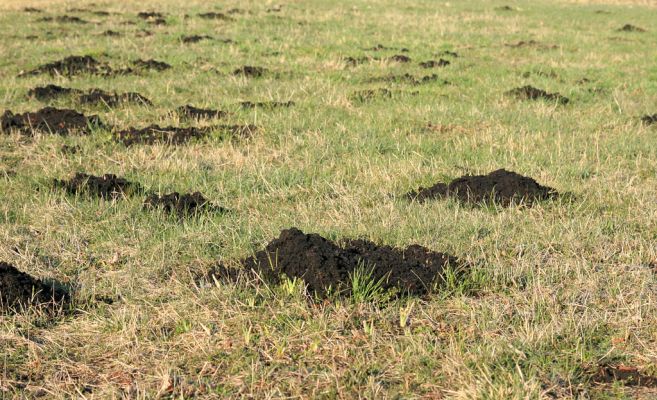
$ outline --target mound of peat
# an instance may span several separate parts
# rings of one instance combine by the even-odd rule
[[[522,87],[516,88],[506,92],[506,94],[515,97],[519,99],[530,100],[536,100],[540,99],[557,102],[557,103],[565,105],[565,104],[569,103],[569,99],[565,97],[558,93],[549,93],[541,89],[536,88],[531,86],[524,86]]]
[[[109,74],[111,70],[108,65],[100,62],[93,57],[88,55],[84,56],[73,56],[65,57],[64,59],[45,64],[23,74],[20,76],[45,74],[56,75],[71,76],[83,74],[97,74],[104,75]]]
[[[420,85],[432,82],[436,82],[439,78],[437,74],[428,75],[421,77],[416,77],[408,73],[398,75],[390,75],[379,77],[370,78],[366,82],[372,83],[379,82],[400,83],[404,83],[414,85]],[[444,80],[440,83],[444,84],[448,84],[450,83]]]
[[[31,306],[60,308],[70,301],[70,295],[53,282],[52,284],[47,284],[40,280],[20,271],[13,266],[4,262],[0,262],[0,312],[5,313],[16,311]]]
[[[196,192],[187,194],[181,194],[177,192],[163,195],[152,194],[147,197],[144,202],[144,208],[150,209],[154,208],[161,209],[170,214],[175,214],[181,216],[188,216],[206,212],[209,213],[226,213],[228,210],[212,203],[203,196],[200,192]]]
[[[222,13],[212,12],[207,12],[205,13],[199,13],[198,15],[200,18],[214,20],[218,20],[231,21],[234,19]]]
[[[421,67],[427,69],[439,67],[443,67],[447,66],[451,64],[451,62],[442,58],[437,61],[435,60],[429,60],[424,62],[420,62],[419,65]]]
[[[394,55],[385,59],[387,60],[385,61],[402,63],[407,63],[411,62],[411,58],[407,56],[403,55]]]
[[[87,23],[89,22],[78,17],[74,16],[62,15],[64,16],[58,16],[54,18],[52,17],[43,17],[38,19],[37,22],[49,22],[54,21],[60,23],[88,24]]]
[[[558,196],[558,192],[552,188],[540,185],[535,180],[504,169],[500,169],[485,175],[468,175],[455,179],[448,184],[438,183],[428,188],[420,188],[407,194],[407,198],[421,202],[438,198],[452,197],[466,204],[477,205],[491,203],[507,207],[513,204],[522,204],[530,206],[535,202],[554,198]]]
[[[246,65],[241,67],[234,70],[232,75],[241,76],[254,77],[256,78],[262,76],[269,71],[265,68],[256,66],[248,66]]]
[[[51,107],[46,107],[36,112],[28,112],[21,114],[15,114],[8,109],[0,118],[0,124],[3,132],[8,133],[14,130],[26,135],[30,135],[37,131],[43,133],[50,133],[62,135],[67,135],[71,133],[88,134],[90,126],[103,126],[98,116],[86,116],[74,110],[66,109],[59,109]]]
[[[638,33],[646,32],[646,30],[642,28],[629,24],[627,24],[622,27],[618,29],[618,31],[625,32],[640,32]]]
[[[138,193],[143,191],[140,185],[117,176],[113,174],[107,174],[100,176],[96,176],[83,173],[76,173],[74,177],[68,180],[58,180],[56,179],[52,182],[54,187],[63,189],[70,194],[81,194],[108,199],[113,199]]]
[[[208,35],[191,35],[189,36],[182,36],[181,39],[182,43],[189,44],[191,43],[195,43],[199,42],[203,40],[210,40],[214,38]]]
[[[139,12],[137,15],[138,18],[145,20],[164,18],[164,14],[160,12],[157,12],[151,11],[149,12]]]
[[[641,116],[641,121],[646,125],[648,125],[657,124],[657,114],[652,114],[654,115],[646,115],[642,117]]]
[[[28,91],[28,96],[36,99],[42,101],[47,101],[55,99],[60,97],[72,95],[78,95],[83,92],[77,89],[60,87],[59,85],[50,84],[42,87],[36,87]]]
[[[127,103],[131,103],[151,106],[152,102],[148,99],[140,94],[135,92],[119,93],[109,93],[99,89],[92,89],[86,94],[81,95],[78,99],[79,102],[83,104],[89,104],[93,105],[102,104],[111,107],[121,104]]]
[[[183,144],[193,139],[201,139],[206,137],[209,131],[209,128],[199,128],[189,127],[185,128],[175,127],[161,127],[157,125],[151,125],[144,128],[130,128],[114,134],[114,139],[126,146],[131,146],[137,144],[145,144],[149,145],[159,143],[163,143],[175,145]]]
[[[227,116],[226,112],[219,110],[198,108],[191,105],[186,105],[180,107],[176,109],[176,113],[181,117],[191,119],[218,119]]]
[[[275,101],[257,102],[253,102],[248,101],[244,102],[240,102],[239,104],[242,108],[246,109],[261,108],[271,109],[278,108],[288,108],[293,106],[296,104],[292,101],[282,102]]]
[[[261,278],[273,283],[279,282],[282,275],[292,278],[301,278],[305,283],[309,291],[325,298],[331,291],[348,296],[352,294],[352,278],[359,270],[366,273],[372,282],[380,283],[382,289],[401,295],[423,295],[428,293],[434,285],[443,281],[445,270],[448,265],[459,270],[464,266],[454,257],[433,251],[418,245],[412,245],[403,250],[387,246],[379,246],[367,240],[351,240],[339,245],[317,234],[306,234],[295,228],[281,231],[280,236],[269,243],[264,249],[241,261],[243,270],[256,272]],[[235,279],[240,270],[220,266],[211,272],[221,278]]]
[[[164,62],[158,61],[152,59],[146,60],[138,59],[133,61],[133,65],[137,68],[144,70],[148,70],[163,71],[171,68],[171,65]]]

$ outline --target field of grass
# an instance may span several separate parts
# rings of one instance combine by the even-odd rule
[[[52,321],[36,310],[0,315],[0,398],[361,398],[545,399],[550,398],[656,398],[656,384],[630,386],[623,381],[600,383],[600,368],[615,366],[657,376],[657,125],[641,124],[641,116],[657,113],[657,6],[638,1],[569,1],[297,0],[280,3],[229,0],[216,4],[200,1],[9,1],[0,5],[0,111],[31,112],[48,105],[97,115],[108,125],[85,136],[0,134],[0,259],[33,276],[57,280],[74,288],[77,311]],[[198,284],[198,277],[220,262],[233,266],[291,226],[335,240],[358,237],[398,247],[418,244],[456,256],[472,265],[467,277],[423,298],[403,298],[384,303],[356,299],[308,300],[300,282],[272,286],[254,282]],[[403,193],[467,174],[484,174],[502,167],[570,195],[529,207],[469,207],[452,200],[408,202]],[[142,208],[142,196],[106,200],[70,195],[52,187],[52,179],[67,179],[77,172],[120,175],[158,193],[197,191],[232,212],[183,219]],[[112,141],[112,131],[149,125],[204,126],[212,123],[181,121],[169,111],[186,104],[229,111],[226,124],[256,124],[261,130],[248,139],[234,140],[221,135],[179,146],[158,144],[126,147]],[[89,55],[120,68],[139,58],[168,62],[172,69],[121,76],[17,76],[22,72],[71,55]],[[142,93],[154,105],[83,106],[68,97],[45,103],[26,97],[28,89],[50,83],[73,88]],[[504,92],[527,84],[569,97],[568,105],[512,98]],[[293,108],[241,109],[241,101],[294,101]],[[408,73],[419,79],[437,73],[439,80],[416,84],[372,79]],[[231,72],[244,65],[260,66],[270,71],[259,78],[235,76]],[[354,91],[388,88],[393,96],[357,101]],[[166,24],[157,26],[136,17],[139,11],[164,12]],[[88,20],[87,25],[37,20],[66,14]],[[233,10],[230,21],[198,18],[202,12]],[[182,35],[211,35],[214,39],[185,45]],[[418,63],[443,58],[451,64],[426,70]],[[408,64],[384,60],[398,53],[411,58]],[[344,58],[378,57],[352,66]],[[77,153],[62,152],[62,145],[79,146]],[[646,32],[619,31],[626,23]],[[115,38],[102,35],[107,29],[122,33]],[[25,6],[39,7],[41,13],[23,12]],[[390,49],[367,50],[379,44]]]

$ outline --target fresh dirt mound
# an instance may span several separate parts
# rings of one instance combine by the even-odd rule
[[[390,62],[408,63],[412,61],[410,57],[403,55],[394,55],[385,59]]]
[[[146,60],[139,59],[134,61],[133,60],[133,65],[137,68],[144,70],[148,70],[163,71],[171,68],[172,66],[164,62],[158,61],[152,59]]]
[[[205,19],[218,20],[231,21],[234,19],[222,13],[212,12],[207,12],[205,13],[200,13],[197,15],[201,18]]]
[[[55,99],[61,97],[72,95],[78,95],[82,93],[80,90],[76,89],[60,87],[59,85],[50,84],[42,87],[36,87],[28,91],[28,96],[36,99],[42,101],[47,101]]]
[[[486,175],[468,175],[455,179],[448,184],[438,183],[428,188],[421,188],[406,195],[408,199],[420,202],[439,198],[452,197],[463,203],[474,205],[492,203],[507,207],[513,204],[522,204],[530,206],[537,201],[547,200],[559,196],[555,189],[538,184],[534,179],[503,169],[499,169]]]
[[[641,118],[641,120],[644,124],[648,125],[657,124],[657,114],[652,114],[654,115],[646,115]]]
[[[11,312],[32,306],[42,307],[46,306],[59,308],[69,302],[70,298],[69,294],[59,287],[55,283],[47,284],[40,280],[20,271],[13,266],[4,262],[0,262],[0,312],[4,313]]]
[[[349,56],[343,58],[342,61],[349,66],[355,66],[373,61],[378,61],[379,59],[378,58],[363,56],[365,57],[357,57],[359,58]]]
[[[239,105],[243,108],[247,109],[260,108],[265,108],[269,109],[278,108],[288,108],[293,106],[296,104],[292,101],[282,102],[275,101],[259,102],[253,102],[247,101],[245,102],[240,102]]]
[[[455,58],[457,58],[460,56],[455,52],[447,50],[445,50],[437,53],[435,54],[438,56],[447,56]]]
[[[15,130],[26,135],[30,135],[34,132],[51,133],[62,135],[67,135],[71,133],[88,134],[90,125],[101,126],[102,124],[98,116],[94,115],[88,117],[74,110],[66,109],[59,109],[51,107],[47,107],[35,112],[28,112],[21,114],[15,114],[8,109],[0,118],[0,125],[5,133]]]
[[[373,100],[379,98],[391,98],[393,93],[389,90],[384,88],[378,89],[372,89],[357,91],[351,94],[350,98],[352,101],[365,102]]]
[[[135,92],[119,93],[109,93],[99,89],[92,89],[86,94],[81,95],[78,99],[79,102],[83,104],[90,104],[94,105],[101,104],[111,107],[121,104],[128,103],[138,104],[151,106],[152,102],[148,99],[140,94]]]
[[[593,382],[601,384],[612,384],[616,382],[621,382],[625,386],[635,386],[657,388],[657,377],[641,373],[636,367],[620,365],[619,366],[601,365],[593,375]]]
[[[39,9],[32,7],[25,7],[24,9],[23,7],[23,12],[30,13],[39,13],[44,12],[40,9]]]
[[[387,246],[379,246],[367,240],[351,240],[339,245],[317,234],[305,234],[297,228],[282,230],[280,236],[269,243],[264,250],[259,251],[253,256],[242,260],[241,264],[246,271],[253,271],[266,281],[277,283],[282,275],[292,278],[301,278],[305,283],[309,291],[324,297],[332,291],[347,296],[352,294],[352,275],[361,268],[368,274],[371,281],[380,283],[383,290],[396,292],[398,294],[423,295],[429,292],[435,283],[440,283],[444,278],[445,269],[448,265],[457,267],[461,265],[456,258],[442,253],[437,253],[418,245],[412,245],[403,250]],[[220,277],[235,278],[238,271],[220,266],[212,272]]]
[[[163,13],[150,11],[151,12],[139,12],[137,15],[138,18],[146,20],[164,18],[164,14]]]
[[[510,90],[505,94],[515,97],[519,99],[530,100],[534,100],[541,99],[551,101],[556,101],[557,103],[565,105],[571,101],[567,98],[558,93],[549,93],[541,89],[536,88],[531,86],[525,86]]]
[[[368,51],[381,51],[394,50],[398,50],[402,52],[406,52],[410,51],[406,48],[400,48],[388,47],[381,44],[378,44],[370,48],[366,48],[363,50]]]
[[[54,187],[63,189],[70,194],[83,194],[106,199],[132,195],[132,194],[142,192],[142,188],[139,184],[131,182],[125,179],[112,174],[107,174],[100,176],[96,176],[83,173],[77,173],[74,177],[69,180],[53,180]]]
[[[428,83],[438,81],[439,78],[437,74],[434,74],[421,77],[416,77],[408,73],[398,75],[389,75],[381,77],[370,78],[366,82],[372,83],[377,82],[404,83],[414,85],[419,85]],[[448,81],[443,80],[441,84],[449,84]]]
[[[503,6],[497,7],[494,9],[497,11],[514,11],[516,10],[512,7],[507,5]]]
[[[196,192],[188,194],[179,194],[178,191],[160,196],[156,194],[151,194],[144,200],[144,208],[159,208],[170,214],[176,214],[181,216],[192,215],[205,212],[216,213],[226,213],[228,210],[212,203],[203,196],[200,192]]]
[[[256,66],[243,66],[233,71],[233,75],[239,76],[239,75],[243,76],[252,77],[260,77],[269,71],[265,68]]]
[[[123,35],[119,32],[111,30],[106,30],[101,34],[102,36],[111,37],[119,37]]]
[[[114,135],[115,140],[127,146],[131,146],[137,144],[145,144],[150,145],[158,143],[163,143],[175,145],[183,144],[193,139],[201,139],[206,137],[210,128],[198,128],[190,127],[186,128],[174,127],[161,127],[157,125],[151,125],[141,129],[131,128],[119,132]]]
[[[73,56],[65,57],[64,59],[42,65],[22,75],[37,75],[44,74],[70,76],[85,74],[108,74],[111,70],[107,65],[98,61],[91,56],[87,55],[85,56]]]
[[[65,16],[49,17],[44,17],[37,20],[39,22],[49,22],[54,21],[60,23],[88,24],[86,23],[89,23],[87,21],[75,16],[71,16],[63,15]]]
[[[188,44],[191,43],[195,43],[199,42],[203,40],[209,40],[213,39],[211,36],[207,35],[191,35],[189,36],[182,36],[181,39],[182,43]]]
[[[191,105],[187,105],[177,108],[176,112],[180,117],[192,119],[218,119],[227,116],[227,113],[223,111],[211,109],[204,109],[195,107]]]
[[[420,62],[419,64],[422,68],[431,69],[429,68],[443,67],[447,66],[451,64],[451,62],[442,58],[437,61],[435,60],[429,60],[424,62]]]
[[[646,30],[642,28],[629,24],[627,24],[622,27],[618,29],[618,31],[627,32],[646,32]]]

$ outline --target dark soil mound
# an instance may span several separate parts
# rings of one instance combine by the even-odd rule
[[[405,249],[399,249],[388,246],[379,246],[367,240],[349,240],[341,246],[316,234],[306,234],[295,228],[281,231],[280,236],[269,243],[266,248],[241,262],[245,270],[254,271],[262,278],[269,282],[278,283],[282,274],[290,278],[301,278],[305,283],[309,291],[324,297],[331,291],[347,296],[352,294],[352,276],[360,269],[369,274],[369,279],[374,282],[380,282],[382,289],[400,294],[423,295],[429,292],[434,285],[444,279],[445,268],[449,265],[458,267],[460,264],[457,259],[446,254],[434,252],[419,245],[412,245]],[[234,278],[237,271],[219,267],[215,272],[221,277]]]
[[[164,18],[164,14],[163,14],[159,12],[154,12],[150,11],[152,12],[139,12],[136,17],[146,20]]]
[[[385,59],[388,61],[402,63],[406,63],[411,62],[411,58],[407,56],[403,55],[394,55]]]
[[[438,183],[428,188],[421,188],[406,195],[409,199],[424,202],[432,199],[450,197],[455,198],[463,203],[475,205],[491,203],[507,207],[513,204],[522,204],[530,206],[537,201],[546,200],[557,197],[558,193],[554,189],[540,185],[534,179],[517,174],[517,173],[500,169],[485,175],[467,175],[456,179],[448,184]]]
[[[423,68],[427,68],[427,69],[439,67],[443,67],[447,66],[451,64],[450,61],[441,58],[437,61],[435,60],[431,60],[419,63],[419,65]]]
[[[505,94],[519,98],[517,99],[534,100],[541,99],[551,101],[556,101],[557,103],[565,105],[565,104],[569,103],[569,99],[565,97],[558,93],[549,93],[541,89],[536,88],[531,86],[525,86],[510,90]]]
[[[24,74],[25,75],[37,75],[46,73],[54,76],[56,75],[71,76],[83,74],[96,74],[107,73],[109,69],[105,64],[101,63],[94,58],[88,55],[86,56],[70,56],[55,62],[45,64]]]
[[[274,108],[288,108],[293,106],[296,104],[292,101],[282,102],[275,101],[259,102],[251,102],[248,101],[244,102],[239,103],[241,107],[246,109],[261,108],[273,109]]]
[[[77,95],[81,93],[79,89],[66,88],[51,84],[41,87],[36,87],[28,91],[28,96],[36,99],[42,101],[47,101],[55,99],[60,97],[72,95]]]
[[[119,32],[111,30],[107,30],[102,33],[102,36],[113,37],[119,37],[123,35]]]
[[[648,125],[657,124],[657,114],[652,114],[654,115],[646,115],[641,118],[641,120],[644,124]]]
[[[195,43],[199,42],[203,40],[209,40],[214,39],[210,36],[206,35],[192,35],[190,36],[182,36],[181,39],[182,42],[187,44],[191,43]]]
[[[198,128],[190,127],[186,128],[172,127],[161,127],[157,125],[151,125],[142,129],[132,128],[118,132],[114,136],[115,140],[127,146],[138,144],[145,144],[149,145],[159,143],[163,143],[175,145],[183,144],[193,139],[201,139],[206,137],[209,131],[209,128]]]
[[[618,366],[603,365],[599,367],[593,376],[593,382],[603,384],[612,384],[620,381],[625,386],[635,386],[657,388],[657,377],[643,374],[635,367],[622,365]]]
[[[23,7],[23,12],[30,13],[39,13],[44,12],[40,9],[39,9],[32,7],[25,7],[24,9]]]
[[[132,194],[142,192],[142,188],[139,184],[131,182],[112,174],[106,174],[102,176],[95,176],[83,173],[77,173],[74,177],[69,180],[54,180],[53,183],[56,188],[61,188],[70,194],[85,194],[106,199],[132,195]]]
[[[221,118],[226,117],[227,113],[223,111],[211,109],[205,109],[197,108],[191,105],[180,106],[175,112],[180,116],[185,118],[196,119],[208,119]]]
[[[205,12],[207,13],[202,13],[198,14],[199,17],[204,19],[221,20],[227,21],[231,21],[234,19],[222,13],[212,12]]]
[[[170,214],[175,214],[183,216],[188,215],[192,215],[203,212],[224,213],[229,210],[212,203],[203,196],[200,192],[196,192],[188,194],[181,194],[175,192],[160,196],[156,194],[152,194],[147,197],[144,202],[145,208],[159,208]]]
[[[441,51],[436,54],[438,56],[447,56],[457,58],[460,56],[455,52],[447,50],[443,50],[445,51]]]
[[[351,94],[350,99],[354,101],[365,102],[373,100],[377,98],[391,98],[393,93],[389,90],[384,88],[378,89],[372,89],[357,91]]]
[[[0,312],[4,313],[18,310],[32,306],[42,307],[46,306],[59,308],[70,301],[70,297],[68,293],[55,284],[47,284],[27,274],[20,271],[13,266],[4,262],[0,262]]]
[[[233,71],[233,75],[241,75],[249,77],[260,77],[266,73],[268,72],[268,70],[262,67],[252,66],[243,66]]]
[[[355,66],[373,61],[380,60],[377,58],[372,57],[368,57],[366,56],[357,58],[349,56],[350,57],[347,57],[343,58],[343,62],[349,66]]]
[[[80,96],[78,100],[83,104],[90,104],[94,105],[101,104],[111,107],[121,104],[127,103],[131,103],[145,105],[152,105],[152,102],[148,99],[140,94],[135,92],[119,93],[109,93],[99,89],[92,89],[86,94]]]
[[[414,85],[419,85],[428,83],[438,81],[439,76],[435,74],[424,76],[419,78],[407,73],[400,75],[391,75],[380,77],[371,78],[366,82],[381,82],[400,83],[404,83]],[[448,81],[443,80],[441,84],[449,84]]]
[[[23,134],[30,135],[34,132],[51,133],[62,135],[73,133],[88,134],[90,126],[94,125],[98,126],[102,125],[98,116],[86,116],[74,110],[66,109],[59,109],[51,107],[47,107],[35,112],[28,112],[21,114],[14,114],[8,109],[0,118],[0,122],[2,129],[5,133],[15,130]]]
[[[627,32],[646,32],[646,30],[642,28],[629,24],[627,24],[622,27],[618,29],[618,31]]]
[[[146,60],[140,59],[133,61],[133,65],[137,68],[145,70],[163,71],[171,68],[171,65],[164,62],[153,60],[154,59]]]
[[[512,7],[507,5],[503,6],[497,7],[494,9],[497,11],[514,11],[516,10]]]
[[[63,15],[65,16],[49,17],[43,17],[38,19],[37,21],[40,22],[49,22],[54,21],[60,23],[67,23],[84,24],[88,23],[88,22],[78,17],[72,16],[74,17]]]

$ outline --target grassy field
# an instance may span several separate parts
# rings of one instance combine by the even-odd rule
[[[282,3],[227,1],[215,6],[202,1],[74,2],[11,0],[0,5],[0,111],[31,112],[48,105],[96,114],[115,130],[149,125],[202,126],[211,122],[182,122],[169,111],[186,104],[229,111],[228,124],[255,124],[262,129],[246,141],[218,136],[180,146],[152,145],[126,147],[112,141],[112,129],[98,129],[88,136],[0,134],[0,259],[36,277],[54,279],[74,287],[77,312],[53,321],[37,311],[0,315],[0,398],[369,398],[541,399],[546,398],[655,398],[657,388],[598,382],[599,370],[608,364],[657,375],[657,127],[640,123],[643,115],[657,113],[657,8],[649,1],[345,1],[299,0]],[[337,240],[359,237],[394,246],[417,244],[454,255],[472,264],[472,273],[454,286],[422,298],[404,298],[384,304],[348,299],[308,301],[299,283],[270,287],[250,282],[197,285],[197,277],[219,262],[232,264],[256,251],[289,226]],[[516,171],[571,196],[529,207],[467,207],[449,199],[415,204],[402,198],[407,191],[468,174],[484,174],[500,168]],[[198,191],[232,212],[183,220],[143,209],[141,196],[109,201],[69,195],[52,187],[51,180],[68,178],[77,172],[117,174],[158,193]],[[119,68],[138,58],[168,62],[170,70],[104,78],[90,75],[17,77],[21,72],[72,55],[91,55]],[[89,107],[66,98],[45,103],[26,97],[28,89],[51,83],[76,88],[140,93],[153,101],[153,106]],[[527,84],[569,97],[569,104],[517,100],[504,92]],[[295,101],[291,108],[240,109],[240,101]],[[436,73],[440,79],[420,84],[375,80],[408,73],[419,79]],[[246,64],[269,69],[261,78],[236,77],[230,72]],[[354,91],[388,88],[393,97],[357,101]],[[201,19],[197,13],[241,9],[230,21]],[[154,25],[137,17],[137,11],[164,12],[167,25]],[[86,25],[37,20],[66,14],[90,21]],[[449,66],[424,70],[420,61],[449,59]],[[216,38],[192,44],[181,43],[181,36],[197,34]],[[408,64],[383,60],[397,53],[411,58]],[[344,58],[379,57],[353,67]],[[62,145],[80,146],[75,154],[62,152]],[[646,32],[618,31],[628,23]],[[42,13],[23,12],[25,5],[40,8]],[[368,50],[379,43],[390,50]],[[102,36],[109,29],[122,36]],[[437,55],[447,50],[459,56]]]

